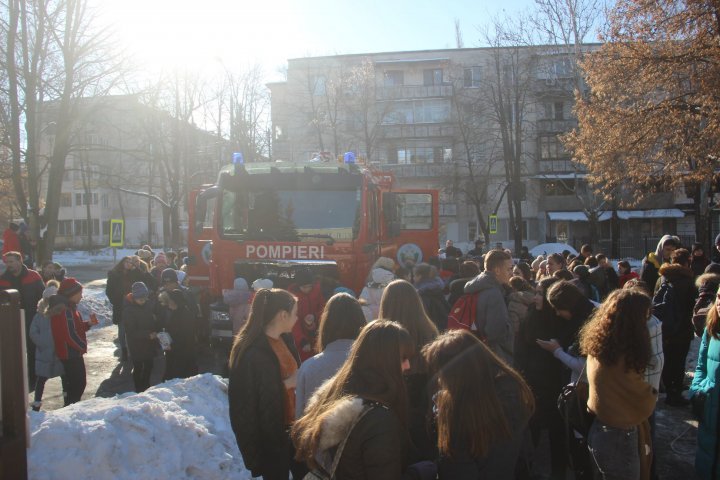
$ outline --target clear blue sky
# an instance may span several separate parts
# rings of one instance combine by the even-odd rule
[[[135,57],[152,65],[168,67],[178,65],[202,69],[212,69],[221,64],[226,68],[240,67],[260,62],[270,80],[278,77],[278,70],[288,58],[308,56],[387,51],[455,48],[454,18],[460,19],[465,47],[480,46],[478,27],[487,24],[490,18],[505,10],[509,13],[532,10],[534,0],[506,0],[502,2],[485,2],[466,0],[368,0],[351,2],[344,0],[262,0],[254,2],[243,0],[133,0],[111,1],[94,0],[102,15],[102,19],[118,31],[121,45],[129,50]]]

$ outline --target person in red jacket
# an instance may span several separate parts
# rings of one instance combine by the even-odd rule
[[[35,347],[29,335],[30,325],[37,310],[37,305],[42,296],[45,286],[39,273],[26,267],[22,262],[22,254],[17,251],[10,251],[3,255],[3,261],[6,266],[6,271],[0,277],[0,290],[16,289],[19,293],[21,305],[25,313],[25,321],[27,365],[29,384],[34,385],[36,380],[35,375]]]
[[[86,333],[90,326],[90,322],[84,322],[80,314],[77,310],[77,306],[82,297],[83,286],[73,277],[68,277],[62,281],[57,294],[50,297],[48,314],[51,319],[51,327],[56,353],[64,367],[67,385],[67,391],[66,406],[80,401],[86,386],[86,373],[83,355],[87,352],[87,344]]]
[[[316,342],[320,317],[324,308],[325,302],[320,283],[314,277],[310,269],[301,269],[296,272],[294,284],[290,286],[289,291],[297,297],[298,319],[294,326],[292,331],[296,346],[302,362],[318,353]]]
[[[22,255],[22,251],[18,232],[19,230],[19,225],[13,222],[11,222],[8,227],[3,234],[3,239],[2,256],[9,252],[20,252]]]

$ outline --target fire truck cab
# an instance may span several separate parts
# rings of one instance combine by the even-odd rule
[[[210,336],[212,343],[232,342],[232,331],[226,308],[222,303],[222,289],[231,289],[235,278],[242,276],[250,286],[257,278],[270,278],[276,288],[288,288],[299,268],[307,268],[329,285],[342,285],[359,294],[366,282],[369,270],[379,256],[391,257],[401,266],[411,267],[436,254],[438,242],[438,192],[434,190],[402,190],[394,188],[393,173],[375,171],[357,164],[274,162],[229,165],[221,169],[216,185],[205,185],[189,194],[188,274],[191,287],[199,294],[210,320]]]

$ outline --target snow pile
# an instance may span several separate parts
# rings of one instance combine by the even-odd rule
[[[141,394],[125,394],[112,399],[94,398],[51,412],[30,412],[31,434],[31,447],[28,452],[29,474],[31,479],[193,479],[251,479],[250,473],[244,467],[228,417],[227,383],[219,377],[205,374],[184,380],[172,380],[154,387]]]

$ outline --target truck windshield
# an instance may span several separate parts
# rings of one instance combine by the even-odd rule
[[[221,233],[223,237],[250,240],[310,242],[316,243],[331,240],[347,241],[356,238],[359,229],[361,197],[361,192],[358,188],[350,190],[282,190],[264,189],[260,191],[245,190],[239,192],[223,189],[220,224]]]

